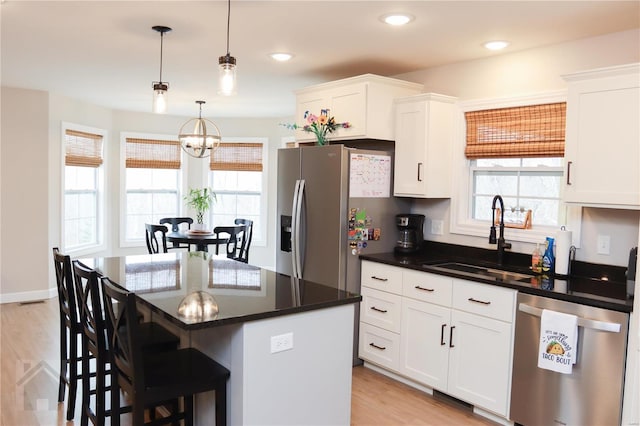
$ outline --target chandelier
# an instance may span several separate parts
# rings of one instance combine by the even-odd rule
[[[180,129],[178,137],[182,148],[189,155],[196,158],[205,158],[210,156],[214,150],[219,146],[221,139],[220,131],[216,125],[209,120],[202,118],[202,106],[206,101],[199,100],[195,103],[199,105],[199,114],[198,118],[194,118],[187,121]]]

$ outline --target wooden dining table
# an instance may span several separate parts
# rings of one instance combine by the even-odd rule
[[[220,244],[225,244],[228,242],[228,238],[221,238],[212,232],[205,233],[203,232],[195,232],[191,230],[185,230],[187,231],[167,232],[166,237],[167,241],[178,244],[184,244],[195,245],[197,251],[201,251],[208,252],[208,245],[215,245],[216,247]]]

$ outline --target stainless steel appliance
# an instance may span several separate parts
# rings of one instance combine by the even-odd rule
[[[351,292],[360,292],[360,262],[358,255],[362,252],[375,253],[392,251],[396,240],[395,215],[409,208],[408,200],[392,197],[393,152],[349,148],[342,145],[330,145],[283,149],[278,150],[277,235],[276,271]],[[355,323],[354,363],[357,359],[357,322]]]
[[[518,424],[529,426],[546,425],[579,425],[584,426],[619,425],[621,420],[622,403],[629,315],[625,313],[520,293],[518,297],[514,351],[510,419]],[[577,359],[570,374],[563,374],[536,367],[540,332],[540,316],[544,308],[578,316]]]
[[[396,217],[396,224],[398,231],[398,236],[394,250],[396,253],[403,254],[409,254],[419,251],[423,244],[424,240],[423,225],[424,227],[425,216],[420,214],[398,214]]]

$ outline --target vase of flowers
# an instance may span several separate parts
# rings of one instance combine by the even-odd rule
[[[193,208],[196,212],[196,224],[194,224],[194,229],[202,231],[205,230],[206,225],[204,223],[204,215],[212,205],[216,198],[215,193],[209,188],[194,189],[190,188],[188,193],[184,198],[188,207]]]
[[[316,143],[321,146],[327,144],[328,144],[328,135],[332,133],[339,128],[350,128],[351,124],[348,122],[337,122],[333,116],[330,116],[329,109],[321,109],[320,115],[318,115],[305,111],[304,116],[305,124],[303,125],[291,124],[293,125],[285,124],[286,127],[290,129],[300,129],[309,133],[313,133],[316,137]]]

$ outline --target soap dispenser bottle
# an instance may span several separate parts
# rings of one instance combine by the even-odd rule
[[[542,272],[546,274],[554,273],[555,263],[555,259],[553,251],[554,242],[554,238],[550,237],[546,237],[546,249],[543,255],[542,260]]]
[[[531,261],[531,266],[532,272],[537,273],[543,272],[542,271],[542,254],[540,250],[540,245],[538,242],[532,254]]]

